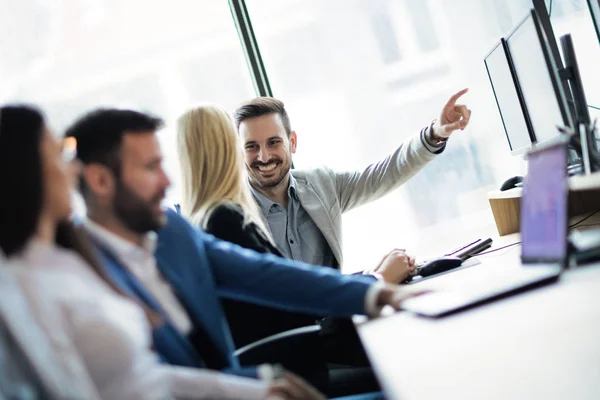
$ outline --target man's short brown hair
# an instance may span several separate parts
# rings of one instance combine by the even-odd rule
[[[244,120],[271,114],[279,114],[288,137],[291,135],[291,126],[289,117],[282,101],[271,97],[257,97],[242,104],[234,113],[234,119],[238,132],[240,125]]]

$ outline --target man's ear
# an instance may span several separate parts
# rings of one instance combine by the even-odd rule
[[[101,164],[96,163],[92,163],[85,166],[83,170],[83,178],[84,178],[88,188],[93,194],[95,196],[99,198],[103,198],[108,196],[112,196],[115,190],[115,178],[109,168]]]
[[[293,153],[297,152],[296,151],[297,141],[297,136],[295,131],[291,131],[289,141],[290,139],[291,151]]]

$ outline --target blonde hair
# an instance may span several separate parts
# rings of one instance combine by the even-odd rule
[[[181,207],[182,214],[194,224],[205,229],[209,218],[214,209],[223,204],[235,204],[241,207],[244,217],[243,226],[253,222],[272,240],[264,224],[261,213],[251,193],[247,180],[241,146],[229,114],[219,106],[207,104],[191,108],[177,119],[177,144],[183,187],[183,195]]]

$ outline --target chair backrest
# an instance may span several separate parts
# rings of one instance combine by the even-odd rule
[[[306,376],[307,373],[312,376],[327,375],[327,364],[322,351],[319,338],[321,329],[320,325],[312,325],[279,333],[260,340],[243,347],[235,351],[234,355],[238,358],[241,365],[246,366],[259,365],[265,363],[278,363],[282,365],[287,369],[291,371]]]

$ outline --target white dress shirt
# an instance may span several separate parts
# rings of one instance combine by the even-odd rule
[[[266,392],[266,385],[256,380],[223,375],[217,372],[159,364],[156,355],[150,351],[151,343],[150,328],[143,310],[134,302],[117,294],[102,281],[80,257],[73,252],[32,241],[22,256],[25,266],[20,276],[22,289],[35,304],[36,318],[49,337],[61,332],[66,333],[86,367],[102,399],[116,399],[129,400],[178,398],[195,399],[264,399]],[[53,310],[59,311],[54,315],[47,313]]]
[[[25,267],[17,262],[3,260],[0,254],[0,318],[4,324],[4,328],[10,331],[16,344],[21,350],[48,395],[53,399],[89,400],[100,399],[94,384],[87,371],[74,346],[60,325],[57,315],[57,310],[53,308],[47,310],[49,318],[48,323],[43,327],[52,329],[52,334],[48,335],[36,321],[31,302],[24,294],[20,282],[20,277]]]
[[[85,226],[91,235],[110,250],[119,260],[150,292],[166,313],[171,321],[182,334],[186,335],[191,331],[192,325],[186,311],[173,292],[171,287],[158,270],[157,263],[154,255],[157,240],[156,233],[151,232],[146,235],[142,246],[138,246],[125,240],[90,220],[86,219]]]

